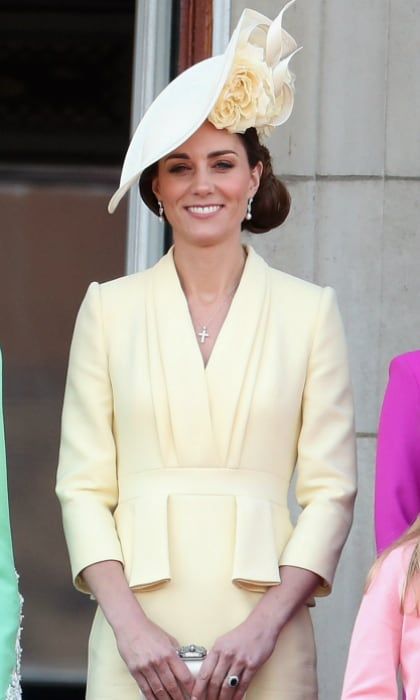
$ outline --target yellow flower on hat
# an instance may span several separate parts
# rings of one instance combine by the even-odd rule
[[[238,50],[230,76],[209,118],[216,128],[224,128],[232,132],[244,132],[247,128],[265,123],[267,114],[275,109],[275,99],[272,75],[270,70],[262,58],[262,50],[249,45],[246,47]]]
[[[295,1],[291,0],[269,27],[258,24],[258,21],[245,26],[238,42],[232,67],[227,80],[208,119],[216,128],[223,129],[236,133],[242,133],[251,127],[255,127],[260,135],[266,136],[270,134],[273,128],[285,122],[289,117],[293,107],[294,97],[294,78],[288,68],[289,61],[298,50],[296,42],[282,27],[283,12]]]

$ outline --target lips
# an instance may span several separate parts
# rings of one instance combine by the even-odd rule
[[[201,216],[208,216],[216,213],[222,209],[222,205],[218,205],[208,205],[198,206],[200,205],[188,206],[186,207],[187,211],[194,215]]]

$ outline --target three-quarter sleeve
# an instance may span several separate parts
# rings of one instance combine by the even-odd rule
[[[343,687],[342,700],[349,700],[377,698],[381,700],[396,700],[399,696],[397,684],[397,672],[400,660],[400,651],[403,622],[403,615],[401,611],[401,592],[406,571],[402,547],[390,553],[382,564],[368,590],[363,597],[352,635]]]
[[[282,554],[280,564],[305,568],[318,574],[323,580],[323,585],[317,589],[316,596],[329,593],[339,557],[352,522],[353,505],[356,489],[356,461],[353,404],[344,331],[334,292],[330,287],[322,291],[309,360],[302,404],[302,425],[298,441],[296,497],[302,509],[293,533]]]
[[[19,634],[21,607],[15,570],[10,529],[7,490],[6,459],[3,426],[2,395],[2,360],[0,352],[0,698],[17,697],[19,680],[15,674],[18,661],[18,646],[17,641]]]
[[[72,572],[76,587],[81,591],[89,592],[79,573],[86,567],[99,561],[110,560],[124,561],[113,515],[118,499],[118,486],[116,468],[116,451],[112,428],[113,410],[113,398],[109,371],[99,285],[92,282],[83,301],[77,318],[71,347],[62,418],[62,430],[56,491],[62,506],[64,530],[70,557]]]
[[[381,552],[401,536],[414,521],[420,511],[420,385],[409,363],[410,354],[397,357],[391,362],[388,385],[386,390],[381,413],[378,435],[375,488],[375,524],[377,551]],[[420,351],[418,354],[420,366]]]

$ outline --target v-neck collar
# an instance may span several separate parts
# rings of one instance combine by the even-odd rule
[[[158,426],[166,463],[182,466],[223,466],[229,462],[236,463],[241,444],[256,374],[268,309],[267,264],[248,246],[248,253],[241,279],[206,366],[200,351],[187,303],[175,266],[172,248],[150,272],[151,287],[147,302],[150,365]],[[163,391],[162,376],[166,387]]]
[[[207,366],[207,386],[214,433],[223,466],[235,467],[239,461],[244,437],[264,340],[269,306],[268,267],[263,259],[249,246],[247,260],[241,280],[225,321],[214,346],[213,351]]]

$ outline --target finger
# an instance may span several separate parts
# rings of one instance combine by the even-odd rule
[[[158,700],[172,700],[167,692],[163,682],[158,674],[154,668],[150,666],[148,669],[143,671],[143,675],[145,675],[147,681],[152,691],[152,698]]]
[[[177,679],[170,667],[171,666],[167,663],[159,667],[158,672],[160,680],[171,700],[184,700],[184,694],[180,687]]]
[[[225,655],[219,654],[218,662],[214,669],[211,677],[209,680],[207,690],[207,700],[217,700],[222,697],[221,693],[225,690],[224,685],[228,674],[232,665],[232,660]],[[227,696],[227,698],[231,699],[232,691]]]
[[[191,695],[191,700],[201,700],[206,697],[205,693],[208,683],[217,664],[218,660],[218,654],[214,652],[210,652],[201,667],[193,687]]]
[[[147,680],[143,674],[138,671],[135,675],[135,679],[138,685],[141,692],[146,700],[154,700],[153,693]]]
[[[230,696],[232,700],[243,700],[251,682],[255,674],[255,671],[248,668],[245,668],[242,673],[238,673],[234,674],[239,676],[239,685],[233,689],[233,695]]]
[[[239,678],[239,684],[241,684],[241,677],[243,669],[238,670],[238,668],[230,667],[226,673],[222,683],[219,698],[219,700],[232,700],[236,693],[239,686],[230,686],[228,682],[229,677],[236,676]]]
[[[195,680],[192,674],[187,666],[178,656],[175,656],[170,658],[168,662],[170,669],[177,680],[178,684],[190,696],[194,686]]]

